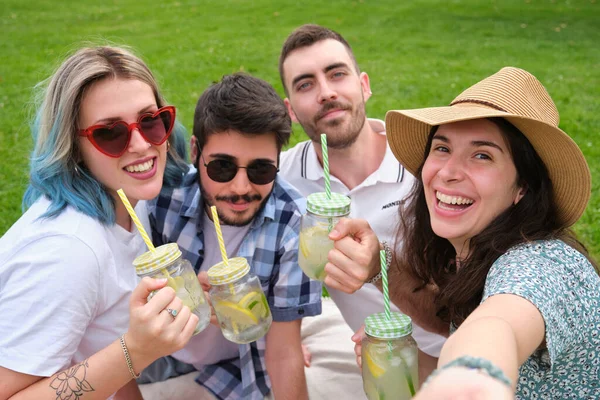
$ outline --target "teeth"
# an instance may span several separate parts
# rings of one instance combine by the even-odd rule
[[[446,195],[438,191],[437,190],[436,195],[437,199],[444,203],[448,204],[465,205],[469,205],[475,202],[471,199],[465,198],[458,196],[452,196]]]
[[[149,170],[153,167],[154,161],[154,159],[153,159],[141,164],[131,165],[124,168],[129,172],[145,172]]]

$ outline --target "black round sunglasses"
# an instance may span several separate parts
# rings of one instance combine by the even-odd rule
[[[256,161],[252,162],[246,167],[239,166],[231,160],[223,159],[216,159],[207,163],[202,153],[200,153],[204,167],[206,167],[209,178],[216,182],[225,183],[234,179],[239,169],[246,169],[247,176],[250,182],[259,185],[264,185],[274,181],[279,170],[276,166],[270,163],[262,161]]]

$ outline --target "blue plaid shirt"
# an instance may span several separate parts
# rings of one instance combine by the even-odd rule
[[[259,278],[269,303],[274,321],[291,321],[321,313],[321,282],[310,280],[297,265],[300,218],[305,209],[305,200],[290,184],[278,177],[275,181],[273,190],[262,211],[256,215],[246,236],[243,240],[237,255],[248,260],[252,272]],[[204,209],[198,182],[199,178],[196,169],[191,167],[181,187],[174,189],[163,189],[158,198],[149,204],[150,219],[154,243],[158,245],[177,242],[184,257],[190,261],[198,273],[204,258],[202,216]],[[265,337],[255,342],[239,346],[239,358],[223,361],[217,364],[205,366],[195,381],[206,387],[221,399],[263,399],[270,391],[271,384],[265,367]]]

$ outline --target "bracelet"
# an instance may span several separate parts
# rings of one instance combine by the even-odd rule
[[[133,379],[137,379],[141,376],[141,372],[140,374],[136,374],[133,368],[132,362],[125,341],[124,336],[123,334],[120,338],[120,342],[126,361],[129,371]]]
[[[381,242],[386,254],[386,272],[389,271],[390,266],[392,259],[392,252],[390,247],[386,241]],[[381,270],[379,270],[381,271],[368,281],[365,283],[373,284],[375,283],[382,278],[382,274]]]
[[[430,381],[430,380],[441,372],[449,368],[456,367],[462,367],[479,371],[484,373],[490,377],[496,379],[511,388],[511,382],[510,380],[499,367],[495,366],[491,361],[480,357],[462,356],[439,368],[432,372],[432,374],[428,377],[423,386],[424,388]]]

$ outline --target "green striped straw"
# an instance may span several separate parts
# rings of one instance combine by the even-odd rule
[[[391,313],[389,303],[389,297],[388,282],[386,264],[386,254],[385,250],[380,250],[380,267],[382,278],[382,283],[384,298],[384,311],[386,319],[389,321],[391,320]],[[388,358],[391,359],[393,355],[392,343],[388,340],[387,344],[389,355],[388,353]]]
[[[385,250],[380,250],[380,267],[382,278],[382,283],[384,299],[384,311],[386,319],[389,321],[391,320],[391,314],[389,302],[389,298],[388,281],[386,263],[386,254]],[[392,354],[392,347],[391,342],[388,342],[388,349],[390,353],[390,358]]]
[[[384,301],[384,309],[385,315],[387,320],[391,320],[390,303],[389,297],[388,282],[387,271],[386,258],[386,254],[385,250],[380,250],[380,260],[383,289]]]
[[[384,311],[387,321],[391,320],[391,316],[388,283],[387,268],[386,251],[381,249],[380,254],[380,264],[382,279],[382,283],[384,298]],[[412,396],[416,395],[415,394],[414,384],[408,368],[408,365],[402,356],[400,354],[400,358],[404,368],[405,376],[409,390]],[[391,342],[388,341],[387,345],[388,345],[389,356],[391,359],[393,350]]]
[[[321,136],[321,140],[322,152],[324,175],[325,187],[325,192],[328,199],[332,199],[331,195],[330,178],[328,156],[327,141],[326,134],[322,132]],[[333,228],[333,219],[329,217],[328,222],[328,229],[330,233]]]
[[[322,154],[323,162],[324,175],[325,185],[325,191],[328,199],[331,199],[330,175],[329,170],[328,156],[327,141],[326,134],[322,132],[321,137]]]

